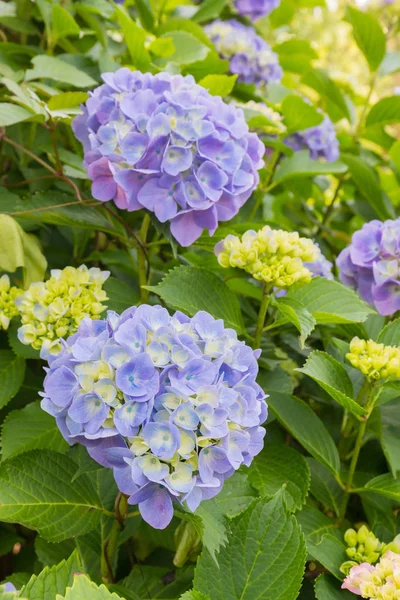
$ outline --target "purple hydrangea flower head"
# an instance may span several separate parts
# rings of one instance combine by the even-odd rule
[[[252,27],[248,27],[237,21],[233,20],[225,21],[217,20],[206,26],[205,32],[214,44],[221,57],[230,61],[230,71],[234,74],[238,74],[238,82],[260,86],[281,80],[283,73],[278,61],[278,57],[271,49],[268,43],[256,33]]]
[[[236,9],[240,15],[245,16],[249,18],[253,21],[268,15],[275,9],[280,5],[280,0],[235,0],[235,5]]]
[[[329,162],[333,162],[337,160],[340,154],[338,141],[336,136],[336,132],[333,123],[326,114],[323,121],[318,125],[296,133],[286,138],[285,142],[296,151],[304,149],[308,149],[310,153],[311,158],[315,159],[322,158]]]
[[[391,315],[400,310],[400,218],[395,220],[388,220],[383,222],[376,220],[364,224],[362,228],[354,233],[350,245],[341,252],[337,259],[336,263],[340,271],[340,278],[343,283],[356,289],[364,300],[374,306],[381,315]]]
[[[163,307],[143,305],[126,310],[121,316],[109,311],[105,320],[84,319],[76,333],[63,342],[63,349],[57,356],[49,355],[41,407],[54,416],[65,439],[71,444],[78,442],[84,444],[93,458],[103,465],[112,468],[119,490],[128,495],[130,504],[138,504],[142,517],[155,528],[165,528],[173,517],[173,502],[185,503],[194,511],[201,501],[215,496],[222,488],[225,479],[229,477],[243,464],[248,466],[262,448],[265,429],[261,426],[267,415],[265,395],[256,381],[259,351],[253,351],[238,339],[235,331],[224,327],[224,323],[205,312],[198,312],[192,319],[177,311],[172,317]]]
[[[308,268],[312,275],[312,277],[323,277],[332,281],[334,278],[332,271],[333,265],[322,253],[318,244],[314,243],[317,248],[317,253],[318,255],[315,261],[311,262],[305,262],[304,264],[306,268]]]
[[[119,208],[134,211],[144,208],[154,213],[160,222],[170,222],[172,234],[182,246],[191,245],[206,228],[212,235],[220,222],[231,219],[248,199],[259,181],[258,171],[263,165],[264,146],[255,133],[250,133],[241,109],[225,103],[220,97],[212,96],[190,76],[133,72],[123,67],[116,72],[103,74],[104,83],[93,91],[83,108],[83,113],[74,119],[73,126],[76,137],[83,143],[85,154],[84,163],[92,183],[92,195],[98,200],[106,202],[112,199]]]

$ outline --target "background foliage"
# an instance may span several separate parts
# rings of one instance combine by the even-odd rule
[[[0,267],[20,288],[43,279],[47,270],[84,263],[109,269],[113,275],[106,284],[109,308],[119,311],[145,300],[192,314],[205,309],[248,340],[253,336],[262,292],[239,271],[221,269],[212,251],[217,240],[268,224],[314,238],[332,262],[366,220],[395,218],[399,213],[400,148],[399,133],[400,97],[395,95],[400,69],[398,8],[373,5],[364,13],[349,1],[330,12],[323,0],[287,0],[255,26],[276,51],[285,74],[281,83],[269,85],[266,93],[236,81],[205,35],[202,26],[221,15],[228,18],[232,9],[226,0],[205,0],[197,6],[181,0],[128,0],[123,6],[108,0],[18,0],[0,3],[0,179]],[[400,481],[400,401],[398,383],[386,386],[368,419],[362,452],[349,487],[348,471],[359,421],[366,413],[357,401],[363,377],[343,359],[353,335],[398,344],[400,323],[394,319],[381,334],[386,321],[339,282],[318,278],[273,303],[262,342],[259,382],[269,395],[266,446],[250,468],[238,471],[215,499],[203,503],[195,514],[177,511],[171,526],[161,533],[144,524],[133,506],[122,524],[113,508],[118,492],[111,472],[91,460],[83,447],[68,447],[50,416],[41,410],[37,396],[43,385],[43,364],[36,351],[18,342],[15,323],[0,338],[0,411],[1,433],[0,498],[0,579],[14,582],[22,598],[52,600],[90,598],[197,600],[307,599],[330,600],[352,596],[339,588],[343,577],[339,567],[346,559],[343,532],[351,525],[365,521],[382,540],[389,543],[399,531]],[[153,220],[146,246],[146,290],[138,285],[141,266],[136,248],[144,213],[126,213],[93,200],[82,160],[82,149],[71,131],[71,120],[105,71],[114,71],[122,65],[145,71],[191,74],[212,93],[237,102],[260,101],[280,112],[288,129],[295,133],[315,124],[316,107],[324,110],[335,124],[342,155],[333,163],[310,159],[307,151],[295,152],[276,139],[266,138],[268,157],[258,190],[233,220],[220,226],[212,240],[206,233],[191,248],[179,248],[165,227]],[[272,123],[264,116],[251,114],[250,126],[268,134]],[[111,529],[121,529],[116,547],[110,551],[108,544]],[[306,95],[312,102],[301,111],[293,93]],[[17,597],[0,590],[0,598]]]

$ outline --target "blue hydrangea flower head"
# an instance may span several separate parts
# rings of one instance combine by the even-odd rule
[[[254,29],[234,20],[225,21],[217,20],[205,27],[205,32],[214,44],[219,55],[223,58],[229,60],[231,73],[238,75],[238,81],[243,83],[256,85],[258,87],[281,80],[283,73],[278,61],[277,54],[272,51],[268,43],[256,33]]]
[[[279,6],[281,0],[235,0],[235,7],[239,14],[247,17],[253,21],[266,16],[270,14],[273,10]]]
[[[84,146],[84,164],[91,180],[93,197],[104,202],[112,200],[119,208],[134,211],[144,208],[154,213],[160,222],[170,222],[171,233],[182,246],[191,245],[206,228],[212,235],[221,221],[230,220],[249,198],[259,181],[258,171],[263,165],[264,146],[255,133],[250,133],[241,109],[225,103],[220,97],[212,96],[190,76],[133,72],[123,67],[116,72],[103,74],[104,84],[92,91],[83,109],[83,113],[74,119],[73,128],[76,136]]]
[[[315,159],[322,158],[329,162],[335,162],[339,157],[340,153],[339,148],[339,144],[334,126],[332,122],[326,114],[323,121],[318,125],[296,133],[286,138],[285,143],[292,147],[296,151],[304,149],[308,149],[310,153],[311,158]]]
[[[129,496],[129,503],[138,505],[143,518],[155,528],[165,528],[172,519],[174,502],[185,503],[194,511],[202,500],[215,496],[222,488],[224,481],[243,464],[248,466],[262,448],[265,430],[261,425],[267,417],[265,395],[256,381],[259,351],[254,351],[237,339],[237,333],[206,312],[198,312],[192,319],[177,311],[172,317],[163,307],[143,305],[126,310],[121,316],[109,311],[106,320],[84,320],[76,333],[64,341],[62,351],[56,356],[49,356],[41,407],[54,416],[65,439],[71,444],[78,442],[84,444],[93,458],[103,465],[113,468],[116,481],[121,491]]]
[[[354,233],[350,245],[341,252],[337,259],[336,263],[340,271],[340,278],[343,283],[356,289],[364,300],[375,307],[381,315],[391,315],[400,310],[400,218],[384,221],[374,220],[364,224],[362,228]]]

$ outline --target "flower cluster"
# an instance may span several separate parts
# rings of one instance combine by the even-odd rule
[[[345,564],[347,568],[348,568],[364,562],[375,563],[380,557],[385,545],[375,536],[373,532],[369,530],[367,526],[363,525],[357,531],[353,529],[349,529],[345,532],[344,539],[347,546],[346,553],[351,560],[343,564],[341,570]]]
[[[338,159],[340,154],[338,141],[336,136],[336,132],[333,124],[329,117],[325,115],[323,120],[320,124],[289,136],[285,139],[285,143],[297,151],[304,149],[308,149],[310,153],[311,158],[315,159],[322,158],[329,162],[333,162]]]
[[[362,228],[354,233],[350,245],[341,252],[337,259],[337,265],[340,270],[340,278],[343,283],[356,289],[364,300],[375,307],[381,315],[391,315],[400,309],[400,219],[382,221],[374,220],[364,224]]]
[[[273,287],[286,289],[296,283],[308,283],[314,275],[321,275],[332,279],[331,264],[322,254],[319,247],[310,240],[299,236],[298,232],[286,232],[282,230],[273,230],[268,225],[257,232],[249,230],[240,238],[233,235],[229,235],[215,246],[215,253],[221,266],[225,268],[236,267],[243,269],[249,273],[257,280],[261,280]]]
[[[276,55],[265,40],[256,34],[253,28],[234,20],[225,21],[217,20],[205,27],[205,32],[214,44],[219,55],[223,58],[229,60],[231,73],[238,75],[238,82],[259,86],[274,82],[279,82],[283,74]]]
[[[400,347],[386,346],[371,340],[365,340],[354,337],[350,343],[350,352],[345,356],[353,366],[359,370],[371,381],[386,378],[400,378]]]
[[[119,208],[134,211],[144,208],[154,213],[160,222],[170,221],[172,235],[184,246],[192,244],[206,228],[213,234],[219,222],[231,219],[248,199],[259,181],[258,171],[263,165],[264,146],[255,133],[250,133],[241,110],[225,103],[220,97],[212,96],[190,76],[133,72],[123,67],[116,72],[103,74],[104,84],[94,90],[83,108],[83,113],[74,119],[73,128],[76,136],[84,144],[85,156],[84,164],[92,181],[92,195],[102,202],[113,200]]]
[[[23,344],[30,345],[35,349],[42,351],[42,357],[45,358],[47,353],[56,354],[61,348],[60,338],[65,338],[76,332],[81,321],[86,317],[97,318],[107,308],[101,303],[107,300],[106,292],[101,288],[109,276],[109,272],[93,267],[88,269],[84,264],[77,268],[69,266],[61,270],[52,270],[50,279],[45,282],[34,282],[23,294],[18,297],[16,301],[21,317],[22,326],[18,330],[18,338]]]
[[[173,517],[173,501],[184,503],[193,511],[202,500],[213,497],[222,489],[224,480],[243,464],[248,465],[263,446],[264,428],[259,426],[266,419],[267,411],[263,391],[256,382],[259,351],[253,351],[243,342],[239,341],[235,332],[205,312],[198,312],[192,319],[177,311],[171,318],[166,309],[159,306],[143,305],[126,310],[121,316],[109,311],[106,320],[84,320],[76,333],[64,342],[63,351],[56,357],[50,355],[41,408],[55,416],[62,434],[71,444],[75,441],[85,444],[91,456],[101,464],[113,468],[116,481],[121,491],[129,496],[129,503],[138,505],[143,518],[155,528],[165,528]]]
[[[364,598],[372,600],[397,600],[400,596],[400,554],[389,551],[382,557],[378,563],[374,566],[366,562],[352,567],[349,574],[342,585],[342,589],[346,589]]]
[[[238,13],[249,18],[254,21],[258,19],[268,15],[276,8],[280,5],[280,0],[235,0],[235,7]]]
[[[8,275],[3,275],[0,279],[0,329],[7,330],[11,319],[19,314],[16,302],[17,297],[23,293],[23,290],[10,285],[10,280]]]

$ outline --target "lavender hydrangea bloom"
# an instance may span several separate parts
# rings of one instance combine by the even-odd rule
[[[305,262],[304,266],[309,269],[312,274],[312,277],[323,277],[332,281],[334,278],[332,271],[333,265],[323,254],[319,247],[319,245],[315,243],[318,249],[318,255],[317,259],[313,262]]]
[[[336,136],[336,132],[332,122],[325,114],[323,121],[318,125],[292,135],[286,138],[285,142],[296,151],[306,148],[310,151],[310,155],[312,159],[324,158],[329,162],[333,162],[338,159],[340,154],[338,141]]]
[[[260,18],[268,15],[276,8],[280,5],[280,0],[235,0],[235,5],[236,9],[240,14],[249,18],[254,21]]]
[[[280,82],[283,73],[278,61],[278,57],[271,49],[267,42],[257,34],[252,27],[248,27],[237,21],[233,20],[225,21],[217,20],[205,27],[205,32],[213,43],[221,57],[230,61],[230,71],[238,76],[238,82],[259,86],[274,82]]]
[[[343,283],[356,289],[364,300],[374,306],[381,315],[391,315],[400,310],[400,218],[395,220],[388,220],[384,222],[374,220],[363,225],[361,229],[353,234],[351,244],[341,252],[337,259],[336,263],[340,270],[340,278]]]
[[[248,199],[259,181],[258,171],[263,165],[264,146],[255,133],[249,133],[242,110],[224,103],[220,97],[212,96],[190,76],[133,72],[125,67],[114,73],[105,73],[102,77],[105,83],[94,90],[83,108],[83,113],[74,119],[73,126],[76,137],[82,142],[85,152],[84,164],[92,181],[92,193],[95,199],[106,202],[112,199],[119,208],[134,211],[144,208],[154,213],[160,222],[170,222],[172,234],[182,246],[191,245],[206,228],[212,235],[220,222],[231,219]]]
[[[119,489],[129,496],[129,503],[138,505],[143,518],[155,528],[165,528],[173,517],[173,502],[185,503],[194,511],[201,501],[215,496],[222,488],[225,479],[231,476],[242,464],[249,465],[262,448],[265,429],[261,426],[267,415],[265,395],[256,381],[259,351],[253,351],[238,339],[235,330],[224,328],[224,323],[205,312],[199,312],[191,319],[178,311],[172,317],[163,307],[143,305],[126,310],[121,316],[109,311],[106,320],[84,320],[76,333],[64,341],[64,349],[56,356],[49,356],[41,407],[54,416],[65,439],[71,444],[78,442],[84,444],[92,457],[102,465],[112,468]]]

